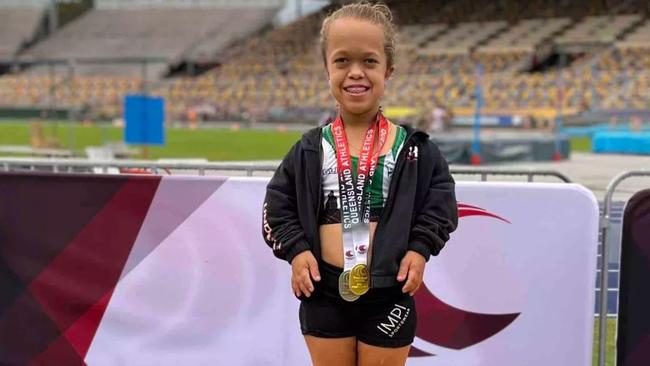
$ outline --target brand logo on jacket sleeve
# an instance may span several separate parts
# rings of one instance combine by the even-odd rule
[[[407,160],[410,161],[417,161],[418,158],[419,150],[418,146],[409,146],[409,148],[407,156]]]
[[[265,234],[265,238],[268,243],[272,245],[272,250],[276,251],[280,249],[281,247],[281,243],[278,243],[276,239],[274,238],[270,224],[268,222],[268,211],[267,207],[268,205],[265,201],[263,208],[263,227]]]

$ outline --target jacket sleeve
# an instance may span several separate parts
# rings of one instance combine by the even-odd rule
[[[297,155],[301,153],[298,141],[292,148],[280,164],[267,186],[263,209],[263,237],[268,246],[272,248],[274,255],[289,262],[299,253],[310,249],[300,222],[297,207],[295,176],[295,167]]]
[[[458,221],[458,212],[455,194],[455,183],[449,171],[448,164],[433,142],[429,141],[427,148],[432,153],[433,167],[428,189],[419,212],[415,213],[414,224],[410,232],[409,249],[417,252],[424,256],[428,262],[430,255],[437,255],[449,239],[449,234],[456,229]]]

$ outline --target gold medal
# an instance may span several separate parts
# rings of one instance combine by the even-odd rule
[[[350,291],[349,284],[350,271],[345,271],[339,276],[339,280],[338,287],[340,296],[345,300],[351,302],[355,301],[360,297]]]
[[[359,296],[365,294],[369,290],[370,284],[370,278],[368,268],[365,264],[359,264],[354,266],[350,272],[349,281],[349,285],[350,291],[354,294]]]

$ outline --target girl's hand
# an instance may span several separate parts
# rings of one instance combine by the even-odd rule
[[[315,281],[320,281],[320,276],[317,262],[311,251],[307,250],[295,256],[291,261],[292,271],[291,286],[296,297],[300,297],[302,293],[308,298],[314,290],[312,279]]]
[[[402,289],[404,293],[408,292],[410,296],[413,296],[423,282],[423,275],[426,262],[425,258],[420,254],[414,251],[409,250],[403,258],[401,262],[398,274],[397,279],[400,282],[407,280]]]

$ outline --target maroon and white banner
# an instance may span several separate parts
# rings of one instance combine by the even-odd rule
[[[290,293],[290,265],[275,259],[261,237],[261,209],[267,179],[176,177],[81,176],[0,174],[0,282],[3,296],[0,300],[0,363],[12,365],[38,364],[93,365],[308,365],[309,357],[298,324],[298,300]],[[460,225],[443,251],[428,262],[424,285],[417,294],[418,328],[408,365],[591,365],[597,238],[598,206],[592,194],[581,186],[565,184],[458,183]]]

